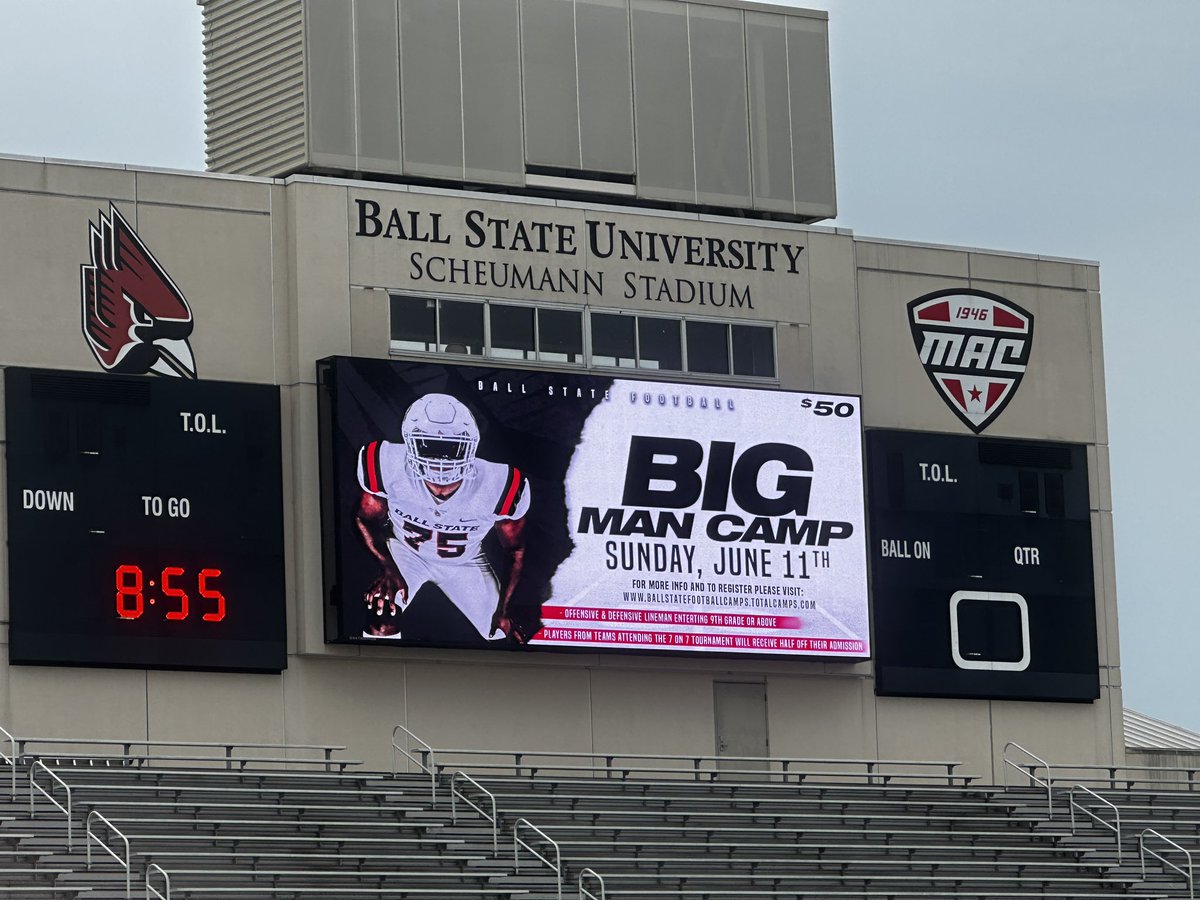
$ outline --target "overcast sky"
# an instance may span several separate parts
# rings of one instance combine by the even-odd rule
[[[795,5],[829,10],[839,216],[835,223],[862,235],[1100,260],[1126,705],[1200,731],[1200,599],[1190,567],[1200,556],[1190,510],[1200,510],[1200,461],[1195,453],[1200,295],[1189,267],[1200,254],[1200,100],[1200,2],[1194,0],[813,0]],[[203,115],[200,11],[193,0],[0,0],[0,153],[96,160],[185,169],[203,169]]]

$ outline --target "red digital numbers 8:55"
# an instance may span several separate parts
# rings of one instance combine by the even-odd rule
[[[147,581],[140,565],[122,564],[115,571],[115,598],[117,615],[122,619],[129,620],[139,619],[144,614],[147,603]],[[153,579],[148,581],[148,587],[157,589],[165,601],[171,601],[175,607],[165,613],[165,619],[171,621],[186,620],[193,612],[191,595],[179,585],[186,575],[184,568],[171,566],[162,569],[157,581]],[[222,570],[214,568],[202,568],[196,577],[196,593],[203,602],[203,609],[199,617],[206,622],[221,622],[226,616],[226,598],[214,585],[215,580],[221,576]],[[157,597],[149,596],[149,605],[156,605]]]

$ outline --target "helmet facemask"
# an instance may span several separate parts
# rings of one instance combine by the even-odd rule
[[[402,428],[403,438],[407,451],[407,467],[410,475],[423,481],[438,485],[449,485],[471,477],[474,472],[474,462],[479,440],[478,428],[469,410],[459,400],[444,394],[429,394],[415,401],[406,413]]]

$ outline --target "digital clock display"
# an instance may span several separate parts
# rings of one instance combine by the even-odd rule
[[[146,612],[146,578],[140,566],[124,564],[116,569],[116,612],[120,618],[132,620],[141,618]],[[165,612],[164,619],[171,621],[182,621],[188,618],[191,605],[189,594],[177,584],[169,585],[169,579],[179,578],[186,573],[182,567],[165,567],[161,573],[161,595],[176,602],[175,608]],[[222,573],[220,569],[207,568],[200,570],[197,581],[199,597],[216,603],[211,610],[199,615],[203,621],[216,623],[224,620],[226,615],[226,604],[224,595],[212,586],[215,581]],[[148,600],[151,607],[157,602],[153,596]],[[153,589],[157,583],[151,579],[148,586]]]
[[[279,389],[275,386],[86,374],[10,368],[5,370],[11,662],[22,663],[257,671],[280,671],[286,664]]]

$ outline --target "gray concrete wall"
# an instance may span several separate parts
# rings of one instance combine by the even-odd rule
[[[300,171],[429,179],[451,184],[486,184],[627,197],[669,205],[754,211],[811,223],[836,215],[827,15],[823,12],[737,0],[380,0],[204,0],[208,164],[216,172],[284,176]]]
[[[1124,758],[1098,282],[1096,266],[1031,257],[871,241],[833,230],[301,178],[288,183],[0,158],[0,271],[6,272],[0,364],[99,371],[80,331],[79,266],[88,260],[88,223],[115,203],[174,279],[196,314],[192,342],[201,378],[276,383],[283,387],[289,666],[279,676],[0,666],[0,723],[17,734],[344,743],[373,766],[390,766],[390,728],[401,722],[433,745],[713,754],[713,681],[763,681],[767,686],[770,744],[773,755],[962,759],[969,772],[1000,778],[999,755],[1006,741],[1016,740],[1048,759],[1092,763]],[[507,654],[325,645],[322,623],[315,360],[333,354],[388,356],[387,290],[435,290],[442,295],[511,297],[545,303],[778,324],[779,387],[863,394],[865,425],[967,433],[930,386],[914,352],[903,307],[920,294],[946,287],[977,287],[1009,297],[1036,315],[1037,337],[1026,381],[987,435],[1056,439],[1089,445],[1102,697],[1094,704],[875,698],[871,663],[544,654]],[[588,222],[682,238],[708,253],[710,239],[805,248],[792,259],[777,248],[773,272],[602,258],[586,240]],[[428,282],[430,256],[465,261],[587,271],[604,284],[603,294]],[[575,241],[546,252],[467,246],[469,215],[561,226]],[[752,299],[746,305],[713,307],[625,295],[626,272],[640,278],[725,281]],[[359,200],[416,215],[428,233],[437,217],[439,242],[360,234]],[[415,278],[414,252],[421,254],[426,274]],[[7,629],[7,589],[0,610]]]

